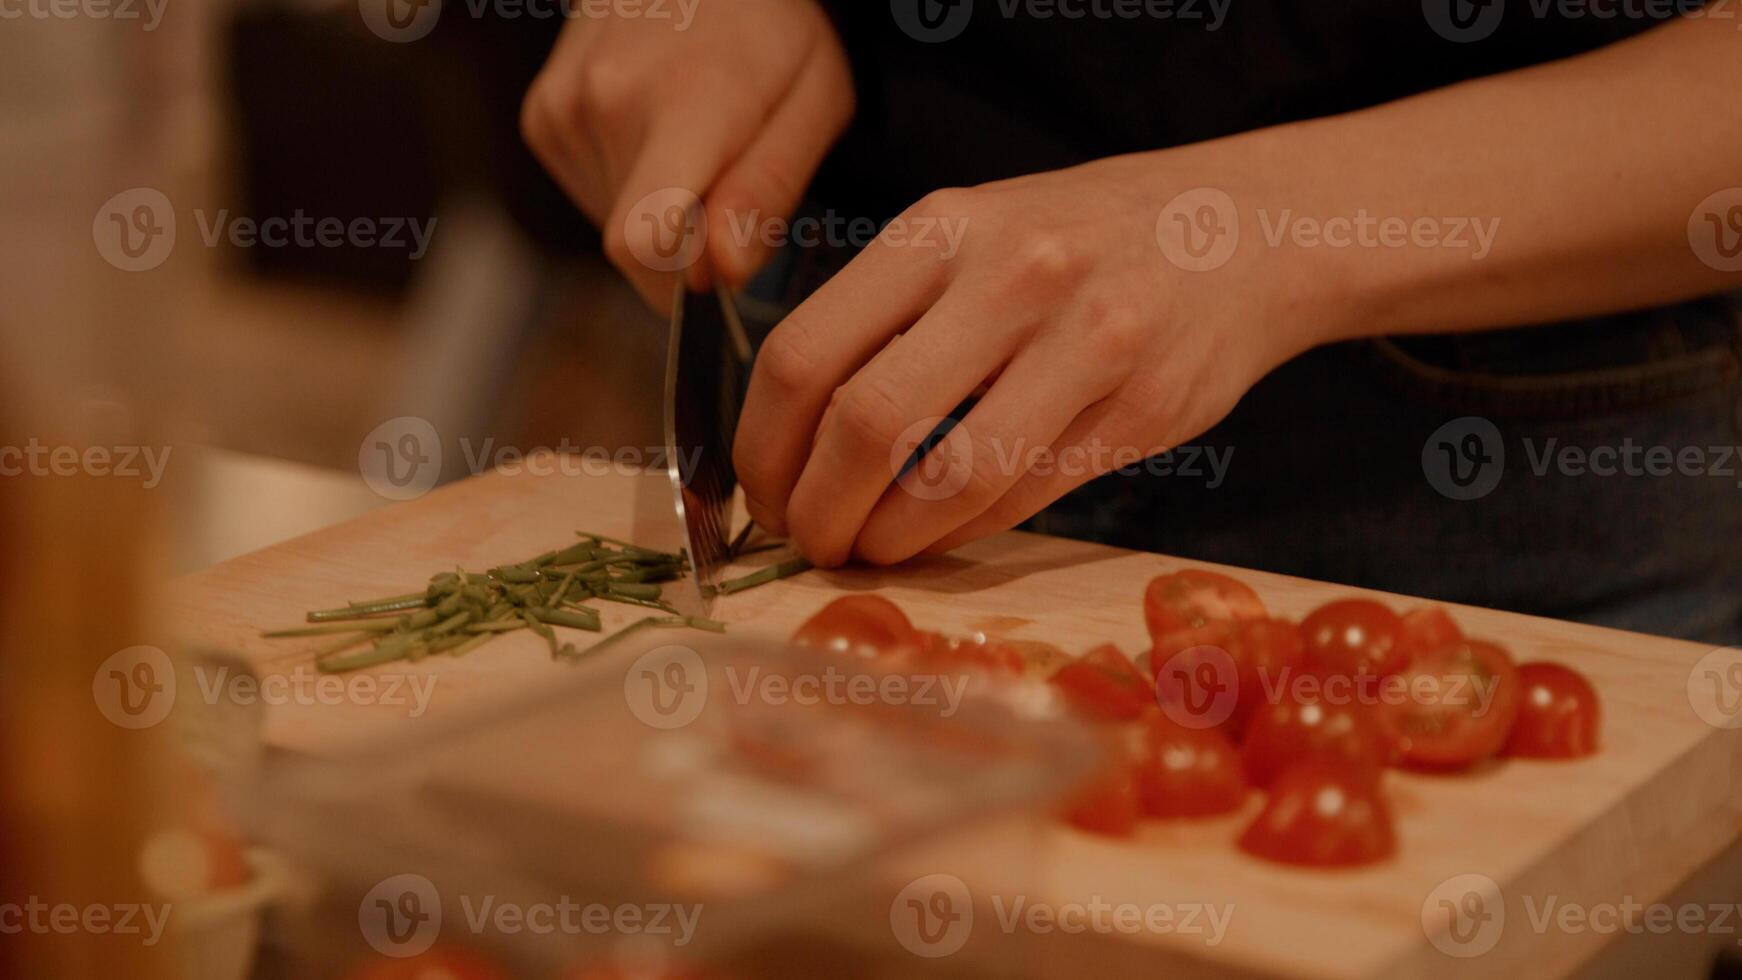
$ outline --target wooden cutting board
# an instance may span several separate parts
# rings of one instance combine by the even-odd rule
[[[1552,659],[1575,665],[1596,683],[1605,711],[1603,752],[1576,764],[1515,761],[1463,776],[1386,775],[1401,842],[1399,857],[1376,868],[1330,873],[1291,870],[1244,857],[1231,843],[1260,803],[1226,820],[1146,825],[1135,841],[1110,841],[1060,827],[1047,835],[1038,878],[1003,880],[998,869],[960,869],[974,892],[1019,891],[1027,901],[1231,906],[1226,934],[1212,947],[1203,935],[1153,932],[1048,937],[1037,946],[1041,972],[1073,976],[1086,967],[1172,971],[1172,975],[1409,976],[1568,971],[1612,937],[1535,925],[1545,903],[1653,902],[1742,836],[1742,730],[1708,724],[1690,704],[1690,677],[1709,649],[1701,645],[1461,606],[1453,611],[1468,633],[1501,641],[1521,660]],[[275,747],[318,754],[461,707],[477,707],[534,688],[557,671],[542,642],[524,632],[500,639],[463,658],[438,657],[388,670],[400,687],[358,688],[368,673],[317,682],[305,641],[263,641],[259,630],[298,623],[305,610],[420,588],[432,572],[457,566],[478,570],[561,546],[576,528],[665,546],[674,529],[651,524],[670,500],[663,475],[483,475],[172,582],[169,610],[184,645],[238,653],[280,684],[266,712],[265,737]],[[714,612],[737,633],[783,638],[809,614],[842,593],[874,590],[893,599],[923,628],[1051,641],[1075,653],[1109,640],[1131,653],[1147,647],[1140,597],[1149,578],[1189,564],[1159,555],[1013,532],[898,568],[815,572],[721,599]],[[1470,873],[1486,876],[1502,889],[1505,919],[1493,950],[1472,960],[1445,954],[1430,939],[1452,946],[1436,886]],[[1401,609],[1415,603],[1399,597],[1252,571],[1230,570],[1256,589],[1276,614],[1296,618],[1328,599],[1370,593]],[[639,617],[643,610],[602,603],[606,632]]]

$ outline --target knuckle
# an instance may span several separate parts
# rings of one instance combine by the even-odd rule
[[[776,329],[768,338],[757,357],[756,368],[777,396],[788,396],[805,390],[815,384],[818,376],[817,364],[806,348],[801,328],[790,320]]]
[[[972,189],[957,187],[936,189],[927,194],[907,210],[906,216],[910,218],[967,218],[972,207],[976,194]]]
[[[626,115],[640,87],[632,67],[620,59],[605,55],[594,55],[579,67],[572,97],[565,99],[563,118],[579,123],[590,122],[609,124],[620,122]]]
[[[1015,245],[1012,271],[1017,280],[1044,287],[1077,277],[1084,269],[1085,251],[1066,237],[1054,233],[1034,231],[1020,237]]]
[[[1092,303],[1089,310],[1089,328],[1097,339],[1097,352],[1103,362],[1122,366],[1129,365],[1139,354],[1147,341],[1149,330],[1143,313],[1133,304],[1123,299]]]
[[[893,446],[906,421],[899,404],[882,382],[870,377],[852,383],[842,394],[835,410],[836,421],[853,444],[884,451]]]

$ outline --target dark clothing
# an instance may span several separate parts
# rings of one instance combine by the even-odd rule
[[[1725,644],[1742,640],[1742,343],[1736,305],[1715,299],[1600,320],[1470,335],[1359,342],[1318,350],[1284,366],[1258,384],[1225,421],[1192,443],[1221,453],[1226,468],[1218,480],[1201,454],[1192,476],[1178,453],[1168,474],[1115,475],[1095,481],[1033,520],[1035,529],[1204,560]],[[1358,0],[1335,4],[1233,0],[1220,27],[1179,19],[1041,19],[983,0],[956,38],[928,45],[909,37],[879,0],[842,0],[833,10],[854,60],[862,111],[814,186],[813,206],[846,215],[888,218],[931,190],[1059,168],[1113,154],[1162,148],[1373,105],[1463,80],[1588,51],[1655,26],[1645,18],[1537,15],[1538,4],[1511,3],[1491,36],[1460,45],[1437,35],[1416,0]],[[816,287],[845,257],[809,249],[781,264],[789,301]],[[1594,448],[1604,471],[1581,465]]]

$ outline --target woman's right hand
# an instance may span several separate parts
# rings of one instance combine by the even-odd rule
[[[734,0],[728,4],[677,3],[671,20],[621,14],[576,17],[568,23],[523,103],[520,126],[531,149],[573,200],[602,229],[605,253],[655,310],[668,313],[677,274],[684,273],[693,289],[706,286],[715,276],[739,286],[767,259],[769,249],[754,230],[759,222],[790,216],[827,151],[849,122],[855,105],[851,74],[840,42],[817,0]]]

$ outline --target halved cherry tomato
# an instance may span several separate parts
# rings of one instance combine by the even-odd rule
[[[1202,626],[1215,621],[1265,618],[1267,612],[1260,598],[1250,587],[1228,576],[1201,569],[1185,569],[1180,572],[1159,576],[1149,582],[1144,595],[1145,620],[1152,639],[1157,641],[1171,633]]]
[[[832,651],[868,658],[913,651],[920,646],[920,637],[904,613],[890,600],[876,594],[857,594],[835,599],[803,623],[793,635],[792,642],[799,646]]]
[[[967,666],[999,672],[1020,674],[1026,671],[1027,659],[1020,647],[977,634],[966,638],[949,636],[927,631],[918,631],[916,635],[919,645],[913,656],[914,664],[934,667]]]
[[[1192,729],[1173,722],[1163,715],[1154,713],[1147,722],[1144,745],[1137,772],[1137,789],[1142,810],[1150,816],[1164,818],[1204,817],[1228,812],[1241,806],[1248,788],[1238,752],[1223,733],[1214,729]]]
[[[1406,642],[1412,654],[1417,655],[1435,652],[1463,640],[1465,635],[1447,610],[1440,606],[1425,606],[1413,609],[1403,615],[1401,620]]]
[[[1073,707],[1090,718],[1109,721],[1125,721],[1137,719],[1145,708],[1155,704],[1152,685],[1131,660],[1111,644],[1103,644],[1092,649],[1079,658],[1061,667],[1051,676],[1050,681]]]
[[[1379,718],[1391,734],[1401,760],[1411,767],[1434,769],[1463,768],[1496,754],[1504,745],[1517,717],[1521,695],[1518,669],[1503,648],[1481,640],[1465,640],[1417,657],[1403,672],[1381,682],[1385,696]]]
[[[1156,696],[1174,719],[1195,728],[1197,720],[1213,723],[1238,742],[1252,714],[1267,702],[1267,692],[1276,690],[1300,673],[1304,660],[1304,642],[1296,625],[1281,619],[1250,619],[1211,625],[1170,635],[1151,652],[1150,663],[1155,674]],[[1179,717],[1181,711],[1196,715],[1196,720]]]
[[[1109,836],[1129,836],[1134,832],[1139,813],[1134,769],[1130,763],[1116,763],[1076,793],[1068,804],[1064,816],[1067,822],[1083,830]]]
[[[1382,676],[1394,673],[1406,666],[1410,652],[1401,619],[1393,612],[1378,602],[1364,599],[1349,599],[1331,602],[1314,611],[1301,623],[1308,663],[1322,672],[1356,676],[1362,674]]]
[[[1387,736],[1371,705],[1349,698],[1307,697],[1286,689],[1280,700],[1260,707],[1248,722],[1242,756],[1247,776],[1255,786],[1270,786],[1284,772],[1301,763],[1314,760],[1338,764],[1351,771],[1363,772],[1375,780],[1391,754]]]
[[[1599,744],[1600,710],[1597,694],[1588,680],[1578,672],[1556,663],[1534,662],[1519,667],[1520,703],[1517,716],[1503,750],[1505,756],[1564,759],[1585,756],[1596,752]]]
[[[1300,763],[1282,773],[1273,784],[1262,812],[1238,839],[1240,848],[1255,856],[1284,863],[1321,867],[1352,866],[1381,861],[1394,853],[1396,846],[1392,820],[1377,783],[1361,768],[1322,761]]]
[[[348,980],[507,980],[508,974],[487,957],[471,949],[449,944],[438,943],[422,953],[403,958],[379,957],[360,965],[347,974]]]

